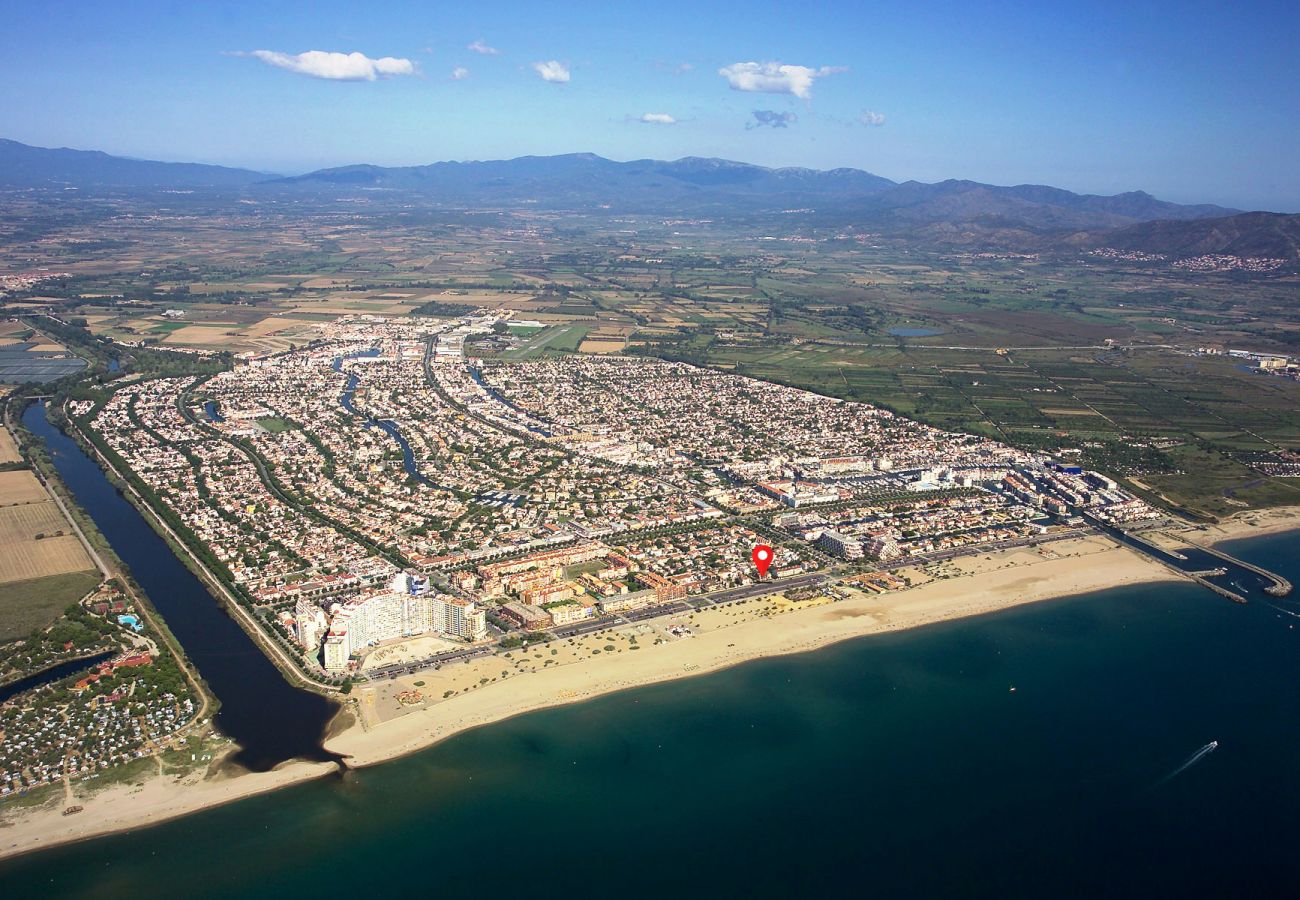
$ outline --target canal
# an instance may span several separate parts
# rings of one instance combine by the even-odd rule
[[[85,671],[117,655],[111,651],[66,661],[55,665],[22,679],[14,681],[0,687],[0,705],[23,692],[57,681],[70,675]]]
[[[109,482],[104,472],[74,441],[49,423],[44,402],[29,406],[21,418],[26,428],[45,442],[56,470],[81,507],[85,510],[160,613],[221,704],[215,721],[219,731],[235,740],[240,749],[231,760],[253,771],[264,771],[293,758],[331,762],[339,759],[321,746],[328,725],[339,707],[331,699],[290,685],[259,648],[130,503]]]
[[[402,454],[404,471],[416,481],[430,488],[448,490],[427,477],[421,472],[410,443],[395,423],[390,420],[382,420],[371,417],[357,409],[354,399],[360,380],[358,373],[349,373],[339,401],[344,411],[365,420],[363,427],[374,427],[384,431],[397,443]],[[363,351],[357,352],[340,357],[335,360],[332,367],[336,372],[343,373],[342,364],[345,359],[376,357],[380,353],[376,347]]]

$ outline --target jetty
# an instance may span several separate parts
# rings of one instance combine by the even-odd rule
[[[1290,581],[1282,576],[1258,566],[1236,558],[1212,547],[1196,544],[1197,549],[1259,575],[1270,583],[1264,589],[1265,593],[1275,597],[1286,597],[1292,592],[1292,585]]]

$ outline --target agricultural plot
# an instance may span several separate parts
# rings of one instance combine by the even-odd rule
[[[0,472],[0,507],[43,502],[48,502],[49,498],[43,486],[31,471],[24,470]]]
[[[7,428],[0,426],[0,465],[6,465],[20,462],[22,458],[18,450],[16,443]],[[1,392],[0,396],[4,396]]]
[[[53,501],[0,507],[0,584],[50,575],[89,570],[93,565],[81,544]]]
[[[26,470],[0,471],[0,585],[92,569],[93,563],[61,512],[32,472]],[[6,586],[0,593],[5,596],[10,589]]]
[[[54,621],[68,605],[77,601],[93,590],[99,583],[98,571],[81,571],[5,583],[0,591],[0,643],[25,636],[34,629],[44,627]]]

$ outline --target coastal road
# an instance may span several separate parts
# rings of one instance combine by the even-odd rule
[[[823,571],[785,578],[770,580],[695,596],[688,599],[665,604],[650,606],[616,615],[608,616],[550,630],[558,638],[576,637],[605,630],[612,627],[692,612],[698,609],[752,598],[808,585],[823,580],[831,580]]]
[[[480,646],[447,652],[404,663],[395,663],[361,673],[368,681],[378,681],[404,674],[411,674],[450,662],[466,661],[494,653],[496,646]]]

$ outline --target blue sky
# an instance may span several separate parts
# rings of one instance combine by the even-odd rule
[[[0,135],[40,146],[71,146],[147,158],[211,162],[289,173],[356,161],[390,165],[589,151],[617,159],[717,156],[770,165],[855,166],[898,180],[966,178],[1002,184],[1044,183],[1095,194],[1141,189],[1176,200],[1300,212],[1300,4],[1102,3],[1061,10],[1051,3],[621,3],[264,3],[56,2],[21,4],[8,0],[0,37]]]

